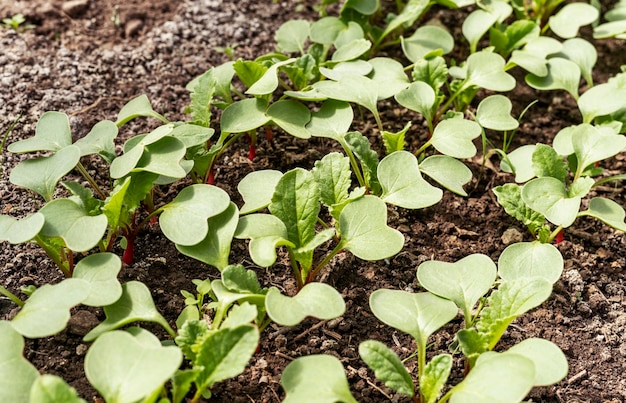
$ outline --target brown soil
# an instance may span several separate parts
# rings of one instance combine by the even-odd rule
[[[311,2],[255,0],[117,1],[0,0],[0,18],[22,12],[37,28],[20,34],[0,29],[0,134],[21,116],[7,143],[32,136],[37,119],[47,109],[68,113],[75,136],[85,135],[98,120],[113,119],[125,102],[144,92],[157,110],[172,119],[185,119],[182,113],[189,99],[184,84],[204,71],[229,59],[215,48],[236,44],[235,57],[253,58],[274,48],[273,33],[284,21],[294,18],[316,19]],[[343,362],[354,395],[359,402],[409,401],[379,384],[358,356],[358,343],[371,338],[383,341],[405,358],[414,348],[409,337],[381,324],[369,311],[368,295],[379,287],[417,291],[416,266],[429,259],[454,261],[473,253],[484,253],[496,260],[505,246],[502,239],[504,231],[517,225],[496,202],[490,189],[511,179],[504,174],[481,168],[479,159],[468,162],[476,178],[468,187],[472,192],[466,199],[447,192],[440,204],[420,211],[390,210],[390,225],[405,233],[405,250],[387,262],[365,262],[345,254],[333,260],[322,279],[337,288],[346,299],[347,311],[341,319],[324,322],[309,319],[294,328],[271,326],[263,333],[260,349],[241,376],[215,386],[213,402],[279,402],[284,395],[279,383],[281,371],[293,358],[318,353],[335,355]],[[541,402],[626,402],[626,236],[586,217],[576,222],[558,247],[565,258],[565,270],[549,301],[517,321],[504,336],[499,349],[530,337],[541,337],[555,342],[565,353],[571,366],[567,378],[554,386],[534,389],[530,397]],[[217,278],[219,272],[178,253],[156,228],[141,234],[135,264],[124,268],[120,280],[140,280],[149,286],[160,311],[172,324],[184,305],[180,290],[194,290],[191,279]],[[235,185],[248,172],[269,167],[285,171],[297,166],[311,168],[315,160],[334,148],[331,142],[316,140],[306,142],[279,135],[273,144],[261,142],[255,162],[248,162],[245,142],[238,144],[219,162],[217,182],[240,205]],[[92,402],[98,397],[85,378],[82,365],[87,346],[80,340],[91,320],[104,318],[101,311],[79,308],[69,329],[53,337],[28,341],[24,354],[43,373],[58,374],[76,388],[82,397]],[[562,91],[538,94],[521,84],[512,94],[516,114],[535,98],[541,100],[527,114],[517,136],[516,143],[549,143],[559,129],[581,121],[573,101]],[[18,295],[22,286],[60,281],[62,275],[35,245],[4,245],[0,253],[0,282]],[[7,174],[23,157],[2,150],[0,185],[0,212],[20,217],[39,208],[40,201],[9,183]],[[626,62],[624,42],[608,41],[600,44],[597,82],[603,82]],[[289,268],[279,263],[270,269],[257,269],[262,285],[293,289],[293,279]],[[459,320],[435,334],[430,351],[445,350],[458,326]],[[244,242],[235,242],[230,261],[252,267]],[[399,118],[403,112],[385,107],[383,121],[398,120],[398,129],[414,116]],[[623,188],[599,188],[597,192],[625,205]],[[626,156],[623,152],[606,167],[609,171],[625,172]],[[7,300],[0,297],[0,318],[10,318],[17,309]],[[126,136],[145,131],[151,123],[140,121],[122,129]],[[430,15],[442,19],[451,29],[457,19],[447,11]],[[418,132],[411,131],[408,140],[418,142]],[[372,142],[381,149],[374,132]],[[372,131],[366,123],[360,130]],[[98,169],[95,159],[89,168]]]

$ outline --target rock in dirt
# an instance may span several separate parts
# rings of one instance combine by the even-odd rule
[[[67,1],[63,3],[62,8],[63,12],[64,12],[68,15],[73,18],[77,18],[81,16],[86,12],[89,7],[89,0],[70,0],[72,1]]]
[[[97,317],[89,311],[85,310],[80,310],[73,315],[70,319],[67,326],[68,331],[72,334],[82,336],[86,335],[90,330],[99,324]]]

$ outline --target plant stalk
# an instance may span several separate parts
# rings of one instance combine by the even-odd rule
[[[1,285],[0,286],[0,295],[2,295],[8,298],[13,302],[20,307],[24,307],[24,302],[18,297],[7,289]]]
[[[98,185],[93,178],[88,172],[81,162],[79,161],[77,165],[76,166],[77,169],[81,174],[90,184],[91,185],[102,200],[105,200],[107,196],[106,195]]]

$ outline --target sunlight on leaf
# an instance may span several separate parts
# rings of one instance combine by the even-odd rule
[[[289,297],[281,294],[277,288],[272,288],[268,291],[265,302],[266,309],[269,316],[276,323],[283,326],[295,326],[307,317],[312,317],[323,320],[327,320],[336,318],[342,315],[345,311],[345,303],[339,292],[328,284],[313,282],[305,285],[295,296]]]
[[[298,358],[290,363],[284,370],[280,382],[286,393],[286,397],[282,402],[287,403],[298,403],[302,402],[315,403],[332,403],[340,401],[346,403],[358,403],[351,394],[343,366],[339,360],[333,356],[327,355],[312,355]]]

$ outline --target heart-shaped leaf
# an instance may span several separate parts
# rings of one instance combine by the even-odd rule
[[[532,74],[528,74],[525,78],[526,82],[533,88],[540,90],[564,90],[571,94],[574,99],[578,99],[578,90],[581,74],[580,69],[576,63],[566,59],[558,57],[555,57],[548,60],[548,74],[542,77],[536,76]]]
[[[36,125],[35,136],[30,138],[13,143],[8,146],[8,150],[13,153],[19,153],[41,151],[58,151],[72,144],[72,138],[69,120],[66,114],[59,112],[49,111],[42,114]]]
[[[428,157],[419,164],[420,171],[428,176],[447,189],[462,196],[467,196],[467,193],[463,190],[463,185],[467,184],[473,177],[472,171],[467,166],[457,159],[444,155],[433,155]]]
[[[0,215],[0,240],[5,241],[5,240],[13,244],[18,244],[26,242],[34,238],[40,231],[43,227],[45,218],[41,213],[35,213],[19,220],[7,215]]]
[[[313,42],[319,43],[325,45],[332,45],[341,31],[347,29],[347,24],[337,17],[333,16],[326,16],[313,22],[310,27],[310,37]]]
[[[536,145],[524,145],[507,154],[507,158],[502,160],[500,165],[501,171],[515,173],[515,182],[520,183],[526,182],[536,176],[532,163],[532,158],[536,149]]]
[[[84,280],[90,284],[91,288],[88,295],[82,303],[89,306],[104,306],[112,304],[119,299],[122,294],[122,287],[117,278],[122,266],[121,260],[117,255],[107,252],[90,255],[80,260],[74,268],[73,277]]]
[[[598,9],[592,5],[580,2],[577,2],[566,5],[554,15],[549,18],[549,24],[552,31],[562,38],[572,38],[576,36],[580,27],[591,24],[598,19],[599,15]]]
[[[407,58],[414,63],[435,53],[447,54],[454,48],[454,40],[450,33],[443,28],[436,25],[425,25],[418,28],[410,37],[406,38],[401,37],[402,50]]]
[[[131,281],[122,285],[122,295],[115,303],[103,307],[106,319],[84,336],[83,340],[87,342],[92,341],[99,337],[103,334],[131,323],[138,321],[143,321],[156,323],[160,325],[172,335],[175,333],[171,328],[168,323],[158,311],[155,306],[149,289],[143,283],[136,281]]]
[[[163,211],[159,218],[159,222],[164,235],[174,243],[186,246],[199,244],[205,238],[209,229],[208,219],[225,211],[230,203],[230,198],[225,191],[215,186],[202,184],[196,184],[184,188],[173,201],[162,207]]]
[[[565,227],[569,227],[574,221],[578,213],[581,201],[581,197],[569,197],[568,193],[563,182],[551,177],[543,177],[534,179],[527,183],[522,190],[522,199],[529,207],[545,216],[552,223]]]
[[[489,29],[492,26],[498,21],[498,15],[479,8],[470,13],[464,20],[462,26],[462,32],[464,36],[470,44],[470,50],[472,53],[476,52],[478,43],[482,37]]]
[[[330,355],[312,355],[298,358],[289,364],[283,371],[280,382],[286,393],[283,403],[297,403],[301,402],[316,403],[342,402],[347,403],[358,403],[351,394],[343,366],[338,359]]]
[[[304,20],[296,19],[294,20],[289,20],[280,26],[276,32],[274,37],[276,41],[279,50],[285,53],[289,53],[298,52],[302,54],[304,53],[304,46],[309,36],[310,26],[311,22]]]
[[[537,338],[530,338],[524,340],[507,350],[504,354],[516,354],[531,360],[534,364],[535,370],[534,386],[546,386],[554,384],[566,377],[568,370],[568,364],[566,356],[558,346],[548,340]]]
[[[341,81],[331,81],[327,80],[318,82],[313,85],[316,90],[326,97],[337,100],[355,103],[364,107],[373,113],[376,118],[379,118],[377,107],[378,93],[377,87],[370,78],[359,76],[344,76]]]
[[[480,125],[486,128],[501,131],[515,130],[519,126],[519,122],[511,116],[512,103],[508,98],[502,95],[492,95],[482,100],[477,108],[476,119]]]
[[[71,403],[85,403],[85,401],[79,397],[75,389],[71,387],[61,378],[55,375],[45,374],[37,378],[32,387],[30,395],[30,402],[35,403],[54,403],[58,402]]]
[[[553,245],[542,243],[536,241],[532,242],[515,243],[509,246],[503,251],[498,261],[498,272],[501,278],[507,281],[516,279],[522,277],[533,277],[535,276],[544,278],[554,284],[560,277],[564,267],[564,263],[561,253]]]
[[[428,337],[441,327],[456,317],[458,309],[453,302],[430,293],[410,293],[405,291],[384,289],[379,289],[372,293],[369,301],[370,307],[375,316],[385,324],[410,335],[421,345],[426,345]]]
[[[282,172],[274,170],[261,170],[252,172],[245,176],[238,184],[237,188],[245,203],[240,210],[240,214],[244,215],[250,213],[263,209],[269,205],[277,184],[283,175]]]
[[[515,87],[516,81],[514,77],[504,71],[505,61],[499,54],[486,52],[478,52],[469,56],[467,60],[467,76],[468,82],[483,88],[494,91],[510,91]]]
[[[364,362],[375,372],[376,378],[385,383],[385,386],[397,392],[410,397],[414,396],[414,385],[411,376],[398,356],[390,349],[381,342],[374,340],[368,340],[363,342],[359,346],[359,354]]]
[[[311,116],[309,109],[301,103],[291,100],[279,100],[268,107],[266,114],[276,126],[277,125],[286,132],[298,138],[307,139],[311,137],[311,133],[305,127],[310,120]]]
[[[332,54],[331,60],[334,62],[340,62],[353,60],[361,56],[371,48],[372,44],[369,40],[362,38],[358,38],[353,40],[338,47],[336,51]]]
[[[133,119],[140,117],[153,117],[165,123],[169,123],[166,118],[154,111],[148,98],[144,93],[125,104],[118,114],[116,125],[119,127]]]
[[[424,208],[435,204],[441,200],[443,193],[440,189],[432,186],[422,178],[416,157],[411,153],[404,151],[397,151],[385,157],[379,164],[377,171],[377,176],[383,190],[381,197],[385,202],[405,208],[412,209]]]
[[[250,131],[264,125],[271,120],[265,113],[268,107],[267,101],[260,98],[249,98],[233,103],[227,107],[222,114],[221,121],[221,131],[229,133],[237,133]]]
[[[61,178],[72,170],[78,163],[80,159],[80,149],[74,145],[66,147],[47,157],[43,157],[26,160],[17,165],[11,172],[10,177],[11,183],[32,190],[42,196],[44,200],[49,201],[53,199],[55,190],[58,182]]]
[[[597,197],[590,200],[588,210],[580,213],[579,216],[590,216],[596,218],[615,229],[626,232],[626,224],[625,220],[626,214],[623,207],[611,200],[604,198]]]
[[[24,344],[24,338],[12,327],[11,322],[5,321],[0,321],[0,400],[7,402],[28,402],[31,390],[33,384],[39,376],[37,369],[27,360],[22,355]]]
[[[244,239],[250,239],[249,250],[252,259],[254,263],[262,267],[268,267],[274,264],[277,257],[276,252],[276,248],[282,245],[286,245],[293,248],[296,245],[287,240],[288,235],[286,226],[279,218],[269,214],[251,214],[240,218],[235,234],[235,238]]]
[[[172,346],[162,347],[155,336],[155,342],[148,342],[142,337],[134,336],[124,331],[113,331],[102,335],[94,343],[88,351],[85,358],[85,373],[89,381],[107,401],[123,403],[130,403],[138,401],[146,397],[166,382],[174,373],[182,362],[182,354],[179,348]]]
[[[78,140],[73,144],[79,148],[82,156],[94,154],[99,154],[109,163],[111,163],[115,157],[115,147],[114,140],[118,134],[118,127],[112,121],[104,120],[105,121],[98,122],[86,136]]]
[[[451,390],[450,403],[468,403],[480,401],[485,402],[513,402],[521,401],[532,388],[535,376],[534,364],[531,360],[517,354],[486,354],[479,357],[474,367],[465,379]]]
[[[318,111],[312,114],[310,121],[306,128],[311,132],[313,136],[320,137],[326,137],[338,140],[348,132],[352,123],[354,115],[352,108],[349,103],[330,99],[324,102]]]
[[[85,252],[95,247],[105,234],[108,222],[104,214],[93,216],[88,215],[81,206],[69,199],[56,199],[46,204],[39,212],[45,216],[45,223],[39,235],[50,237],[59,237],[63,239],[67,247],[72,250],[78,252]]]
[[[583,38],[573,38],[567,40],[563,43],[563,47],[559,55],[564,57],[577,64],[581,71],[581,73],[586,82],[591,86],[593,85],[592,71],[597,61],[597,52],[594,46]]]
[[[324,320],[334,319],[342,315],[345,311],[345,303],[339,292],[328,284],[312,282],[305,285],[294,297],[283,296],[277,288],[271,288],[268,292],[265,301],[265,306],[269,317],[275,322],[283,326],[294,326],[309,316]]]
[[[70,318],[70,309],[83,301],[88,295],[90,291],[90,286],[85,280],[70,278],[54,285],[47,284],[37,289],[26,302],[24,306],[11,322],[14,329],[24,336],[31,338],[40,338],[53,335],[63,330]]]
[[[186,152],[186,148],[183,142],[174,137],[167,136],[154,143],[145,146],[141,157],[133,170],[136,171],[145,171],[154,173],[166,177],[179,179],[185,177],[188,171],[185,168],[183,159]]]
[[[409,81],[403,65],[397,61],[390,58],[382,57],[378,57],[369,60],[368,62],[373,68],[373,70],[369,77],[373,82],[378,94],[378,100],[386,99],[395,95],[409,85]]]
[[[480,254],[472,254],[454,263],[438,261],[427,261],[419,265],[417,272],[417,277],[421,285],[432,293],[452,301],[464,312],[466,321],[471,321],[471,313],[478,300],[485,295],[494,284],[496,277],[496,265],[488,256]]]
[[[343,248],[349,251],[359,258],[366,260],[380,260],[394,255],[400,251],[404,244],[404,236],[398,231],[387,226],[387,208],[385,203],[378,197],[366,195],[346,205],[340,214],[339,226],[342,237]]]
[[[262,77],[253,84],[246,92],[246,94],[255,95],[261,95],[270,94],[275,91],[278,87],[279,83],[278,76],[278,68],[291,64],[297,60],[295,58],[291,58],[284,61],[276,63],[269,67]]]
[[[436,98],[435,92],[430,85],[422,81],[415,81],[406,88],[395,95],[395,98],[398,103],[404,107],[422,114],[427,121],[432,121],[434,113],[433,108],[435,104]]]
[[[582,114],[584,123],[591,123],[596,117],[609,115],[618,111],[626,106],[626,88],[619,88],[611,83],[605,83],[594,86],[581,95],[578,101],[578,106]]]
[[[579,125],[581,130],[577,131],[576,135],[572,135],[571,140],[578,163],[578,168],[580,172],[586,167],[596,162],[604,160],[617,154],[626,149],[626,137],[620,134],[617,134],[606,131],[601,131],[590,125],[586,124]]]
[[[473,121],[457,118],[442,120],[435,128],[430,141],[434,148],[443,154],[456,158],[470,158],[474,156],[477,150],[472,140],[478,137],[482,132],[480,125]]]
[[[228,208],[219,214],[208,219],[208,231],[204,240],[197,244],[188,246],[182,245],[176,245],[177,249],[182,253],[217,268],[221,271],[229,264],[229,257],[231,246],[231,242],[238,224],[239,213],[235,204],[231,202]]]

